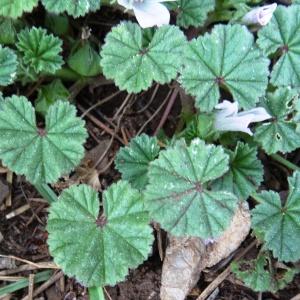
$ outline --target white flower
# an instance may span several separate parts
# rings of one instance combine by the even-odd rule
[[[170,14],[168,10],[161,2],[174,1],[177,0],[118,0],[118,4],[122,5],[127,9],[131,9],[133,10],[138,22],[142,28],[147,28],[155,26],[161,26],[169,23],[170,19]]]
[[[242,21],[247,24],[257,24],[263,26],[267,25],[271,19],[275,10],[276,10],[277,5],[276,3],[272,3],[274,4],[267,5],[260,7],[255,8],[250,11],[243,17]]]
[[[262,107],[255,108],[250,110],[238,113],[238,103],[236,102],[232,103],[226,100],[214,107],[218,110],[215,114],[215,118],[214,127],[219,131],[239,131],[244,132],[250,135],[252,135],[251,131],[248,127],[250,123],[255,122],[260,122],[272,118],[272,116],[268,114],[266,110]]]

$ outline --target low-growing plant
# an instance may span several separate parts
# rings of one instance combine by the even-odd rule
[[[232,268],[236,275],[255,291],[276,291],[285,287],[299,270],[290,263],[300,260],[300,168],[287,160],[287,155],[300,147],[299,115],[300,59],[299,49],[300,11],[299,0],[288,6],[281,5],[257,9],[262,0],[226,0],[129,1],[80,0],[76,1],[30,0],[0,0],[0,84],[3,88],[0,103],[0,157],[2,164],[17,174],[25,176],[50,203],[47,228],[49,250],[56,264],[68,275],[90,288],[90,297],[96,299],[103,297],[101,288],[124,280],[130,268],[135,268],[150,256],[153,240],[151,221],[155,221],[166,231],[174,236],[191,236],[213,241],[227,229],[240,202],[252,199],[252,223],[253,233],[261,243],[260,253],[254,260],[234,264]],[[86,184],[68,187],[57,197],[50,185],[76,168],[84,156],[84,144],[88,136],[84,121],[76,115],[76,104],[64,82],[73,81],[81,84],[100,74],[114,82],[119,89],[128,93],[138,93],[149,90],[154,84],[169,84],[175,101],[178,90],[193,97],[196,110],[190,112],[189,118],[181,118],[183,124],[172,137],[162,139],[144,133],[132,139],[127,146],[120,148],[115,159],[115,166],[123,178],[104,190],[100,200],[98,193]],[[123,7],[133,11],[140,25],[134,21],[134,16],[127,17],[108,32],[102,45],[96,43],[92,33],[87,30],[80,40],[72,35],[69,20],[99,10],[102,5],[113,6],[123,12]],[[289,191],[286,198],[274,191],[265,191],[263,185],[264,167],[261,161],[262,156],[270,157],[295,173],[288,172]],[[37,98],[12,93],[10,88],[13,83],[27,86],[46,79],[47,83],[39,85]],[[46,12],[45,28],[39,25],[30,26],[23,14],[32,12],[38,6]],[[272,268],[274,260],[281,261],[285,272]],[[170,11],[175,18],[169,25]],[[200,30],[188,30],[192,26]]]

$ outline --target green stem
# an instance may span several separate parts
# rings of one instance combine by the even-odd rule
[[[296,165],[287,160],[281,156],[277,154],[272,154],[271,156],[272,158],[288,168],[295,171],[300,171],[300,167],[299,167]]]
[[[49,203],[50,204],[57,201],[57,196],[54,192],[50,187],[49,185],[45,184],[35,184],[35,187],[36,189],[44,199],[48,201]]]
[[[254,193],[250,195],[250,197],[257,201],[259,203],[263,202],[263,200],[260,196],[259,194],[255,193]]]
[[[89,300],[105,300],[103,289],[102,287],[91,287],[88,289],[89,295]]]
[[[0,289],[0,297],[12,293],[28,286],[29,282],[29,279],[27,278],[23,278],[25,279],[21,279],[16,282],[9,284],[1,288]],[[53,272],[54,271],[48,270],[47,271],[43,271],[35,274],[34,279],[34,283],[42,282],[47,280],[52,276]]]

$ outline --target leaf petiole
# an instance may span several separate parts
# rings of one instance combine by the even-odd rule
[[[92,300],[105,300],[103,289],[102,287],[90,287],[88,290],[89,295],[89,299]]]
[[[290,169],[294,171],[300,171],[300,167],[297,166],[281,156],[277,154],[272,154],[271,157],[278,162]]]
[[[58,200],[57,196],[54,192],[50,187],[48,184],[42,183],[40,184],[36,184],[34,185],[36,189],[44,199],[48,201],[49,203],[50,204],[57,201]]]

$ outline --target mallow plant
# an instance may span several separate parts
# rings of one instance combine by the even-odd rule
[[[254,291],[275,291],[284,287],[298,271],[294,263],[300,259],[300,168],[287,160],[288,154],[300,148],[299,112],[300,62],[300,41],[298,37],[300,30],[300,3],[296,1],[288,6],[272,4],[265,6],[258,0],[225,1],[211,0],[178,0],[170,1],[148,0],[120,0],[114,2],[95,0],[64,1],[42,0],[12,1],[0,0],[1,31],[0,62],[0,84],[3,88],[0,105],[0,157],[2,164],[19,175],[24,175],[50,203],[47,228],[49,250],[56,264],[68,275],[90,289],[90,298],[103,299],[102,287],[115,284],[125,279],[129,269],[135,268],[151,255],[153,240],[151,221],[158,222],[163,229],[175,237],[190,236],[212,241],[221,236],[229,225],[240,202],[251,200],[252,234],[260,241],[261,249],[256,259],[247,262],[250,266],[245,272],[237,262],[232,269]],[[179,90],[193,98],[195,110],[190,112],[189,118],[183,118],[184,125],[169,138],[142,134],[133,138],[127,146],[120,148],[115,159],[115,166],[122,178],[107,188],[101,195],[86,184],[68,187],[58,197],[50,187],[63,176],[75,169],[84,156],[84,144],[88,135],[84,121],[77,116],[76,105],[68,101],[70,94],[62,82],[88,79],[101,74],[112,81],[120,90],[136,94],[150,89],[154,84],[167,85],[172,83],[173,93]],[[70,50],[69,20],[95,12],[101,16],[101,5],[113,6],[125,15],[123,19],[108,32],[99,51],[88,34],[79,43],[75,40]],[[284,198],[276,191],[264,190],[264,167],[260,159],[264,155],[288,168],[288,193]],[[37,99],[10,93],[12,84],[28,85],[39,82],[43,78],[53,78],[50,83],[39,88]],[[29,26],[23,14],[32,12],[38,6],[47,12],[47,29],[39,26]],[[273,268],[275,259],[285,266],[283,272]]]

